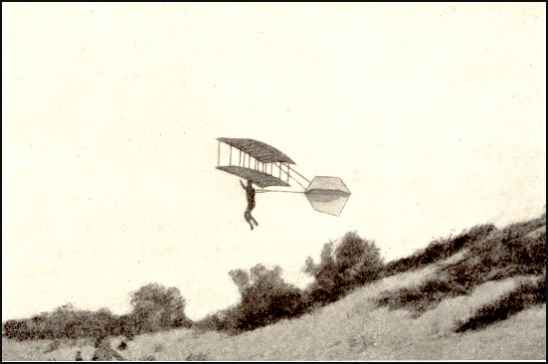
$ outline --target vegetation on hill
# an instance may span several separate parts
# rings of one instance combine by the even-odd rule
[[[541,304],[546,302],[545,277],[542,276],[534,281],[526,281],[521,283],[517,288],[494,301],[487,304],[481,307],[469,318],[461,323],[455,328],[454,332],[464,332],[470,330],[477,330],[499,321],[505,320],[509,317],[531,306]]]
[[[297,316],[304,312],[302,293],[298,288],[285,282],[281,276],[282,271],[280,267],[276,266],[270,269],[261,264],[256,264],[249,272],[241,269],[233,270],[229,273],[233,281],[237,286],[241,296],[240,304],[211,315],[195,323],[194,327],[198,329],[224,331],[234,334],[264,326],[282,319]]]
[[[355,231],[345,234],[338,245],[333,242],[326,243],[322,249],[320,262],[316,264],[310,257],[306,259],[304,271],[315,279],[305,291],[309,305],[323,305],[337,300],[357,287],[362,286],[379,278],[384,264],[380,251],[375,242],[362,238]]]
[[[185,301],[176,287],[169,288],[153,283],[142,287],[131,294],[132,313],[119,316],[112,313],[107,309],[101,309],[97,311],[79,310],[70,304],[64,305],[49,313],[42,313],[29,319],[15,320],[7,320],[3,326],[3,333],[6,337],[19,340],[44,339],[51,339],[116,336],[122,335],[131,338],[141,333],[158,331],[176,327],[189,327],[191,322],[184,313]]]
[[[519,275],[542,275],[546,265],[545,247],[546,241],[546,234],[530,235],[530,233],[545,225],[545,219],[540,218],[510,225],[500,230],[495,230],[482,226],[469,230],[477,232],[471,236],[482,236],[484,239],[468,239],[466,244],[461,245],[461,249],[467,247],[466,251],[462,259],[441,268],[438,274],[433,278],[415,286],[400,288],[396,290],[382,292],[377,299],[377,305],[382,306],[387,306],[392,309],[406,308],[413,311],[419,315],[435,307],[443,300],[447,298],[470,294],[474,288],[488,281],[500,280]],[[461,240],[458,236],[456,239],[448,239],[449,250],[453,250],[454,240]],[[441,245],[435,244],[441,251],[447,250]]]
[[[236,305],[212,314],[196,322],[189,320],[184,312],[186,302],[177,288],[167,288],[155,283],[149,284],[130,294],[132,312],[118,316],[105,309],[94,311],[77,310],[71,305],[62,306],[52,312],[40,314],[28,319],[6,321],[3,326],[3,335],[16,340],[125,336],[130,339],[136,335],[181,327],[193,327],[197,332],[218,331],[236,334],[266,326],[281,320],[293,318],[310,313],[318,308],[339,300],[357,288],[386,277],[423,268],[451,257],[458,258],[438,267],[435,274],[417,284],[384,291],[375,297],[376,306],[386,306],[392,309],[406,309],[420,315],[434,308],[447,298],[468,295],[481,284],[520,275],[544,276],[546,263],[545,249],[546,239],[545,229],[546,220],[545,212],[540,218],[513,224],[499,230],[492,224],[478,225],[455,236],[435,240],[424,249],[410,256],[385,264],[376,243],[350,231],[338,241],[325,243],[317,263],[310,257],[306,259],[303,270],[314,279],[305,290],[283,281],[281,268],[276,266],[271,268],[258,264],[248,270],[236,269],[228,273],[240,292],[240,300]],[[480,309],[456,328],[458,332],[478,329],[514,314],[532,305],[545,302],[543,279],[541,284],[523,283],[519,288]]]
[[[281,276],[282,270],[278,267],[268,269],[260,263],[248,271],[239,269],[229,272],[230,276],[239,289],[241,299],[238,304],[230,308],[211,315],[195,323],[195,327],[202,330],[214,330],[230,332],[235,334],[265,326],[284,319],[297,317],[316,308],[337,300],[355,288],[361,286],[378,278],[383,266],[383,261],[378,248],[373,241],[362,238],[355,232],[349,232],[343,236],[339,243],[331,242],[326,243],[323,248],[320,261],[316,264],[310,256],[305,263],[304,271],[312,276],[314,280],[310,286],[303,290],[283,281]]]
[[[384,277],[420,268],[432,263],[448,258],[464,248],[471,246],[478,242],[483,240],[497,229],[493,224],[485,224],[476,226],[457,235],[444,238],[437,239],[430,243],[426,248],[415,253],[408,257],[406,257],[390,262],[384,267],[382,274]]]

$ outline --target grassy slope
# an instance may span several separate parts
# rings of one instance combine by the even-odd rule
[[[483,282],[466,295],[445,298],[437,305],[415,318],[412,310],[380,308],[375,304],[381,292],[416,287],[439,276],[439,272],[465,259],[471,251],[464,248],[447,259],[410,271],[390,276],[354,292],[341,300],[295,320],[288,320],[234,337],[214,332],[200,333],[190,330],[179,330],[140,336],[134,340],[123,354],[129,359],[141,359],[151,354],[158,360],[183,360],[191,355],[204,355],[210,360],[403,360],[500,359],[545,360],[546,344],[546,304],[533,306],[501,322],[493,324],[482,330],[463,333],[453,332],[459,323],[471,317],[477,309],[502,297],[516,288],[520,283],[538,279],[538,276],[523,274],[493,281]],[[78,346],[86,359],[90,357],[93,350],[89,342],[82,340],[71,344],[65,343],[51,353],[43,354],[49,343],[44,341],[18,343],[2,339],[2,360],[34,359],[49,360],[72,360]],[[514,226],[523,235],[545,233],[545,219],[544,223],[518,224]]]

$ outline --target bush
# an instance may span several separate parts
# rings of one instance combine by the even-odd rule
[[[493,302],[486,305],[480,308],[469,318],[457,326],[454,331],[459,333],[471,330],[477,330],[499,321],[504,320],[513,315],[531,306],[544,303],[546,302],[545,291],[545,283],[544,276],[537,280],[531,283],[530,281],[521,283],[516,289]]]
[[[537,219],[511,224],[502,229],[481,244],[477,244],[471,247],[471,254],[479,256],[500,268],[508,265],[521,266],[521,272],[525,274],[533,274],[541,272],[546,261],[544,248],[546,239],[546,234],[537,234],[531,235],[530,233],[540,227],[545,226],[545,220]]]
[[[102,309],[96,312],[81,310],[77,310],[71,305],[65,305],[56,309],[50,313],[43,313],[28,319],[7,321],[4,325],[7,337],[19,340],[46,339],[60,339],[65,338],[74,339],[82,337],[94,337],[108,334],[111,329],[115,324],[117,318],[107,309]]]
[[[4,323],[3,328],[4,334],[7,338],[21,340],[29,339],[33,339],[36,337],[27,337],[26,321],[20,320],[8,320]]]
[[[28,319],[6,321],[3,326],[4,333],[7,338],[19,340],[48,339],[58,339],[67,338],[72,339],[88,337],[124,336],[130,340],[136,335],[141,333],[176,327],[191,327],[191,322],[184,313],[185,301],[176,288],[166,288],[156,284],[150,284],[143,287],[132,294],[131,301],[134,310],[127,315],[116,316],[107,309],[101,309],[97,311],[78,310],[69,304],[61,306],[50,313],[43,313]]]
[[[543,214],[537,218],[529,220],[513,223],[505,227],[502,231],[505,232],[510,231],[519,235],[522,236],[526,235],[531,232],[541,227],[546,225],[545,209]]]
[[[415,313],[419,315],[436,306],[444,299],[448,297],[452,297],[469,293],[468,289],[457,282],[441,277],[437,279],[427,281],[417,286],[409,288],[402,288],[392,291],[385,291],[380,293],[376,300],[376,304],[380,306],[386,306],[392,310],[404,308],[410,309]]]
[[[263,264],[259,264],[250,269],[249,274],[242,270],[235,270],[230,272],[231,277],[239,289],[241,296],[241,301],[238,306],[227,312],[227,321],[231,324],[233,329],[240,332],[250,330],[273,323],[282,319],[296,316],[303,312],[301,291],[296,287],[285,282],[281,276],[282,269],[277,266],[272,269],[268,269]]]
[[[518,275],[540,275],[545,271],[546,261],[545,251],[546,235],[542,234],[534,237],[526,236],[529,232],[537,228],[537,219],[531,221],[509,225],[486,239],[479,239],[470,240],[467,244],[468,251],[465,257],[459,261],[442,268],[437,277],[412,288],[404,288],[393,291],[386,291],[381,293],[376,301],[379,306],[387,306],[392,309],[405,308],[410,309],[419,314],[434,307],[445,298],[468,294],[477,286],[488,281],[505,279]]]
[[[215,313],[206,315],[205,317],[198,321],[194,322],[193,328],[197,334],[202,333],[206,331],[224,331],[228,329],[225,326],[225,321],[221,317],[220,311]]]
[[[302,293],[298,288],[285,282],[281,276],[282,271],[280,267],[276,266],[270,270],[260,263],[247,271],[239,269],[230,271],[229,275],[237,286],[241,296],[241,300],[237,305],[208,316],[194,324],[194,328],[198,330],[213,330],[224,331],[230,334],[237,334],[271,324],[285,318],[296,317],[304,312]]]
[[[377,279],[383,268],[383,261],[379,250],[374,241],[363,239],[355,232],[350,232],[344,235],[339,245],[335,247],[333,242],[326,243],[323,248],[319,264],[315,264],[312,258],[308,257],[305,263],[304,271],[313,277],[315,281],[306,289],[307,305],[323,304],[337,300],[343,295],[355,288]]]
[[[464,248],[472,246],[483,240],[497,228],[492,224],[485,224],[476,226],[463,232],[456,236],[452,236],[435,240],[429,244],[426,248],[408,257],[403,258],[387,263],[383,271],[383,276],[388,276],[412,270],[418,269],[434,262],[448,258]]]
[[[185,315],[184,310],[186,302],[177,288],[173,287],[167,288],[156,283],[152,283],[142,287],[131,294],[131,305],[133,306],[132,317],[133,315],[132,323],[139,328],[138,332],[151,332],[174,327],[190,326],[190,321]]]

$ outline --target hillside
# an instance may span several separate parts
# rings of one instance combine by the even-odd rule
[[[387,265],[388,272],[380,279],[371,284],[356,290],[338,301],[295,319],[283,321],[235,336],[221,333],[182,329],[137,336],[122,353],[127,359],[184,360],[499,360],[546,360],[545,256],[546,220],[544,216],[534,220],[513,224],[502,229],[490,228],[473,229],[445,242],[438,242],[411,257]],[[93,352],[92,341],[83,339],[64,342],[49,352],[50,341],[19,342],[3,339],[2,360],[72,360],[77,349],[81,350],[84,358],[90,358]],[[112,343],[115,348],[121,338],[112,338]]]

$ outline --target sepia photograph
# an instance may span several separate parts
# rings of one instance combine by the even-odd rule
[[[546,6],[544,2],[473,3],[203,2],[3,2],[2,7],[2,361],[399,361],[516,360],[546,361]]]

